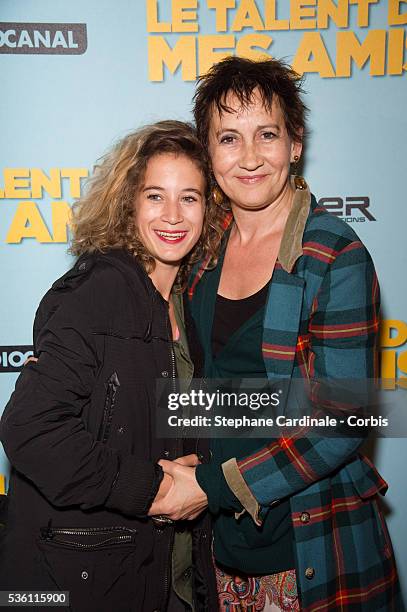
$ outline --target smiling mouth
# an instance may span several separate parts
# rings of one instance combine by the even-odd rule
[[[156,234],[162,241],[166,243],[175,244],[181,242],[186,236],[188,232],[186,231],[167,231],[153,230]]]
[[[267,177],[267,175],[252,175],[250,176],[237,176],[236,178],[241,182],[248,185],[255,184],[259,183]]]

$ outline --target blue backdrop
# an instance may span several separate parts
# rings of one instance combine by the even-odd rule
[[[404,390],[407,386],[407,341],[405,273],[406,265],[405,235],[406,217],[405,185],[406,107],[406,0],[335,0],[280,1],[264,0],[118,0],[69,0],[2,0],[0,10],[0,63],[2,80],[0,132],[2,136],[0,191],[0,243],[3,289],[0,305],[0,406],[5,404],[13,388],[17,373],[32,341],[32,322],[37,304],[49,285],[68,268],[66,224],[68,212],[94,162],[115,140],[141,124],[165,118],[189,119],[195,76],[226,54],[268,54],[291,61],[306,77],[306,101],[310,109],[310,133],[305,152],[304,174],[314,193],[355,228],[371,252],[379,274],[383,297],[381,353],[382,375],[393,380],[387,386]],[[386,497],[388,517],[404,587],[407,583],[407,539],[403,513],[407,500],[404,475],[407,451],[404,439],[380,440],[372,444],[369,452],[391,489]],[[0,474],[7,476],[8,464],[0,450]]]

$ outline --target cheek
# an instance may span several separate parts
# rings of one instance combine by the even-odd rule
[[[140,216],[140,212],[136,210],[134,213],[133,217],[135,225],[139,231],[142,229],[143,223],[143,219],[141,214]]]
[[[273,152],[274,153],[268,157],[270,165],[274,167],[277,170],[284,173],[285,171],[289,172],[291,156],[291,152],[289,147],[284,146],[280,150]]]
[[[214,175],[217,180],[227,179],[228,173],[233,164],[228,153],[214,157],[212,161],[212,167]]]
[[[155,214],[154,208],[149,205],[149,203],[143,202],[135,208],[134,218],[135,218],[137,224],[141,225],[145,224],[149,222],[154,218]]]
[[[203,204],[202,207],[190,211],[188,216],[188,220],[191,226],[192,231],[191,236],[194,236],[194,239],[197,240],[202,231],[204,221],[205,211],[205,207]]]
[[[290,165],[290,157],[291,159],[290,151],[283,151],[279,157],[277,162],[283,171],[285,170],[289,171]]]
[[[205,213],[205,209],[203,206],[202,209],[198,211],[194,217],[193,224],[195,228],[198,233],[201,233],[203,226]]]
[[[137,230],[138,234],[144,242],[146,240],[149,234],[150,219],[146,217],[146,215],[141,212],[136,212],[134,216],[135,227]]]
[[[223,173],[225,168],[225,160],[227,157],[227,153],[221,150],[217,147],[211,147],[209,150],[211,161],[212,169],[215,176]]]

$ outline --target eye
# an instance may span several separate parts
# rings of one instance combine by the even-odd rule
[[[220,143],[223,144],[233,144],[236,140],[236,136],[232,135],[224,134],[220,139]]]
[[[150,193],[147,195],[147,199],[153,201],[161,201],[162,198],[160,194],[156,193]]]
[[[199,199],[195,196],[191,195],[186,195],[182,197],[182,201],[188,203],[192,203],[197,201]]]
[[[266,131],[261,133],[261,138],[265,140],[273,140],[276,136],[276,134],[274,132],[270,131]]]

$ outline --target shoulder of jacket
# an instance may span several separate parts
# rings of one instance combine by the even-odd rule
[[[73,308],[77,311],[77,305],[82,304],[87,311],[91,304],[99,304],[98,312],[114,307],[119,295],[128,290],[124,275],[106,258],[99,254],[87,254],[80,257],[72,267],[62,276],[53,283],[51,287],[45,294],[41,300],[36,313],[34,328],[41,328],[63,304]]]
[[[96,285],[104,281],[107,282],[119,281],[123,278],[124,274],[115,264],[114,260],[103,254],[99,253],[81,255],[71,269],[53,283],[51,287],[51,291],[65,291],[74,290],[88,283]]]
[[[95,264],[95,257],[91,255],[86,255],[80,257],[74,265],[65,273],[53,283],[50,290],[54,291],[67,290],[79,285],[88,277]]]
[[[361,241],[356,232],[342,219],[325,210],[321,205],[313,209],[308,218],[304,232],[304,241],[306,241],[309,234],[317,232],[319,240],[324,244],[324,234],[328,243],[332,242],[333,238],[339,241],[345,241],[349,243]]]
[[[99,254],[84,254],[76,262],[64,275],[57,279],[43,297],[36,311],[33,328],[34,346],[36,346],[40,332],[53,321],[58,321],[58,325],[63,321],[73,323],[79,329],[89,330],[91,325],[102,326],[106,325],[107,320],[110,326],[115,318],[134,311],[135,303],[139,308],[140,302],[135,302],[129,279],[131,267],[122,267],[116,264],[115,258]]]

